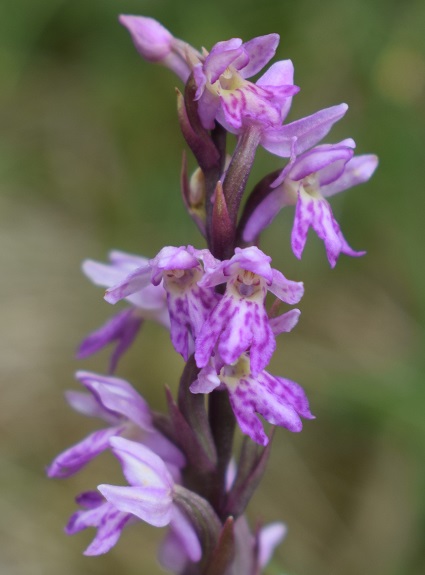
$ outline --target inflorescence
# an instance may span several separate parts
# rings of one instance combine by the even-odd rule
[[[178,39],[153,18],[120,16],[142,58],[170,68],[184,84],[183,92],[177,91],[177,111],[182,133],[199,166],[190,179],[183,159],[181,186],[186,209],[204,238],[207,248],[165,246],[151,259],[113,250],[107,264],[86,260],[82,269],[93,283],[107,288],[105,298],[111,305],[125,299],[128,305],[83,340],[77,355],[83,359],[113,343],[108,376],[79,370],[75,376],[86,392],[68,391],[67,401],[82,414],[102,419],[107,424],[56,457],[48,469],[48,476],[64,478],[74,474],[105,450],[111,450],[120,463],[128,486],[99,485],[97,490],[78,495],[79,509],[71,517],[65,530],[69,535],[93,526],[98,532],[84,554],[96,555],[108,552],[117,542],[124,527],[141,520],[157,527],[169,527],[159,550],[159,562],[172,572],[187,575],[259,575],[286,531],[280,522],[250,530],[244,511],[264,472],[271,445],[272,431],[266,431],[261,420],[299,433],[303,419],[313,419],[305,393],[298,383],[265,371],[276,348],[276,335],[293,330],[301,312],[294,308],[279,315],[280,302],[294,307],[304,295],[303,283],[288,279],[271,265],[271,258],[257,247],[260,235],[283,207],[296,206],[290,245],[295,256],[301,259],[310,226],[323,241],[330,265],[334,268],[340,253],[358,257],[365,253],[353,250],[345,239],[326,198],[370,179],[377,166],[376,155],[354,156],[354,140],[317,145],[348,110],[347,104],[333,106],[291,123],[284,123],[299,88],[293,84],[294,69],[291,60],[276,61],[255,83],[250,80],[273,58],[280,38],[276,33],[245,41],[235,38],[217,43],[210,51],[198,50]],[[133,343],[145,320],[154,320],[170,332],[171,344],[186,363],[180,382],[176,401],[167,389],[168,415],[155,413],[131,384],[113,375],[122,355]],[[285,166],[260,180],[240,208],[258,146],[287,161]],[[245,437],[236,464],[231,455],[236,422]],[[226,153],[226,133],[235,134],[237,142],[232,155]],[[276,298],[272,306],[265,306],[268,292]]]

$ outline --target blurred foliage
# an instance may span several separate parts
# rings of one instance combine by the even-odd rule
[[[272,369],[304,384],[318,420],[306,424],[302,434],[278,432],[269,472],[252,504],[251,517],[267,521],[284,519],[290,531],[269,570],[269,574],[328,575],[419,575],[425,572],[425,422],[424,345],[425,295],[423,178],[425,139],[425,3],[420,0],[321,0],[254,1],[218,0],[209,3],[163,0],[3,0],[0,6],[0,231],[2,263],[2,412],[0,420],[3,456],[0,497],[1,573],[47,575],[159,573],[153,552],[162,532],[142,525],[127,530],[116,548],[105,558],[85,558],[80,555],[92,533],[66,538],[61,528],[74,508],[73,495],[104,481],[120,481],[120,471],[107,455],[67,483],[46,480],[43,467],[59,452],[95,426],[69,410],[61,399],[62,391],[73,384],[72,373],[78,366],[71,354],[81,337],[102,322],[111,313],[100,292],[81,277],[78,264],[85,256],[103,260],[111,247],[147,255],[155,254],[163,245],[199,244],[199,239],[180,202],[179,173],[183,143],[175,116],[175,79],[168,70],[142,62],[116,17],[119,12],[154,16],[178,36],[200,48],[237,35],[245,39],[274,31],[282,35],[277,58],[292,58],[301,92],[294,100],[290,120],[345,100],[351,108],[327,140],[333,142],[352,135],[360,153],[377,152],[382,163],[371,182],[334,199],[333,208],[351,246],[369,251],[367,256],[356,261],[342,256],[335,270],[329,269],[320,240],[310,236],[302,263],[295,260],[288,247],[292,214],[282,213],[265,235],[263,247],[288,277],[306,281],[302,320],[294,333],[284,338]],[[182,364],[172,351],[166,333],[149,324],[119,370],[157,407],[163,406],[163,384],[175,387]],[[281,165],[280,160],[260,152],[252,180]],[[88,369],[105,370],[106,354],[83,364]]]

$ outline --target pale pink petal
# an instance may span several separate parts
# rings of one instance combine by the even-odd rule
[[[120,378],[109,376],[102,376],[92,372],[78,371],[76,377],[97,399],[101,405],[112,413],[119,414],[131,421],[141,428],[147,431],[153,431],[151,411],[147,403],[133,387],[127,381]]]
[[[154,285],[158,285],[162,279],[162,277],[164,270],[172,270],[176,269],[181,270],[186,270],[195,268],[199,268],[199,263],[196,257],[184,246],[177,247],[173,246],[166,246],[160,250],[160,251],[149,263],[152,269],[152,282]]]
[[[131,272],[138,268],[145,267],[148,263],[148,259],[116,250],[109,253],[110,264],[103,264],[89,259],[84,261],[82,265],[83,272],[95,284],[104,287],[111,287],[127,276]]]
[[[275,63],[257,80],[256,85],[259,86],[269,86],[292,85],[294,80],[294,67],[292,61],[288,59],[289,60],[282,60]]]
[[[149,265],[137,269],[129,274],[122,280],[108,289],[105,294],[104,299],[113,305],[122,299],[127,297],[142,289],[146,288],[151,283],[151,268]]]
[[[111,438],[110,444],[114,453],[120,461],[126,478],[130,485],[149,487],[168,493],[170,498],[174,482],[163,460],[150,449],[143,444],[120,437]]]
[[[138,333],[143,322],[142,318],[134,313],[134,309],[128,309],[122,311],[115,315],[99,328],[88,335],[81,343],[77,353],[77,359],[83,359],[99,351],[111,343],[116,342],[116,346],[114,351],[111,356],[109,368],[110,373],[114,372],[120,357],[124,354],[134,341]]]
[[[322,171],[335,163],[338,167],[338,173],[334,178],[339,177],[343,170],[345,165],[353,156],[353,150],[347,146],[335,145],[333,146],[326,146],[324,150],[323,147],[319,146],[300,156],[294,164],[288,176],[291,180],[298,181],[314,173],[321,171],[320,183],[325,180],[330,179],[325,177]]]
[[[74,534],[89,527],[97,527],[97,533],[95,537],[83,554],[90,556],[103,554],[109,551],[115,545],[119,538],[123,529],[132,520],[132,515],[121,512],[99,495],[100,501],[86,510],[79,510],[72,515],[64,531],[69,535]],[[81,495],[76,501],[80,504]]]
[[[248,57],[244,52],[242,47],[230,48],[223,50],[217,50],[217,44],[209,54],[204,65],[204,70],[208,79],[211,84],[214,84],[219,78],[233,62],[242,56],[242,60],[241,64],[247,63]]]
[[[280,38],[278,34],[273,33],[264,36],[256,37],[243,44],[243,47],[249,58],[249,63],[242,68],[239,68],[241,76],[244,78],[248,78],[256,74],[274,57]]]
[[[102,484],[97,487],[104,497],[118,509],[125,513],[130,513],[156,527],[162,527],[168,525],[171,519],[171,511],[172,501],[171,494],[163,488],[157,487],[146,487],[142,486],[122,487]]]
[[[340,178],[327,185],[321,185],[321,193],[324,197],[328,197],[345,190],[351,187],[368,181],[376,169],[378,164],[378,158],[374,155],[362,155],[353,157],[345,166],[345,169]]]
[[[208,55],[213,55],[222,53],[230,50],[234,50],[242,46],[243,41],[239,38],[231,38],[231,39],[218,42],[214,45]]]
[[[273,64],[260,78],[256,83],[258,86],[267,85],[274,86],[285,85],[293,85],[294,81],[294,67],[291,60],[283,60]],[[289,112],[292,102],[292,97],[288,97],[282,102],[281,109],[281,122],[285,119]]]
[[[240,269],[249,271],[260,276],[265,279],[269,286],[273,280],[273,275],[271,265],[270,267],[271,258],[254,245],[246,248],[235,248],[235,255],[225,263],[224,270],[226,275],[234,275],[238,273]]]
[[[213,94],[208,90],[204,90],[198,101],[198,113],[201,120],[202,126],[207,130],[212,130],[215,126],[215,121],[218,111],[220,107],[220,100],[218,96]]]
[[[157,431],[154,431],[150,433],[144,433],[141,440],[144,445],[151,450],[161,458],[167,466],[170,470],[169,463],[178,469],[182,469],[186,464],[186,459],[181,450],[166,437]],[[173,475],[173,479],[176,480],[176,479]]]
[[[186,552],[181,543],[181,541],[178,535],[173,529],[169,528],[158,549],[158,561],[163,568],[171,572],[179,574],[183,572],[188,562],[188,558]]]
[[[291,204],[290,200],[288,201],[287,196],[281,188],[277,188],[268,194],[266,198],[260,203],[252,213],[245,226],[243,232],[243,239],[247,242],[252,242],[257,238],[262,230],[269,226],[283,207]]]
[[[175,505],[172,506],[172,516],[170,524],[170,530],[173,530],[180,542],[181,547],[184,551],[186,555],[191,562],[197,562],[201,559],[202,553],[201,545],[193,525],[186,515]]]
[[[96,261],[87,259],[82,264],[82,269],[85,275],[96,285],[103,287],[109,287],[119,282],[123,277],[123,272],[120,268],[116,268],[108,264],[103,264]]]
[[[158,22],[151,18],[138,16],[122,15],[119,18],[120,23],[128,29],[131,35],[137,51],[147,60],[152,62],[161,61],[171,52],[173,37],[169,31]]]
[[[298,303],[301,299],[304,293],[304,287],[303,282],[297,282],[286,279],[284,275],[279,271],[273,268],[273,280],[271,284],[268,288],[268,290],[281,300],[288,304],[292,305]]]
[[[69,405],[78,412],[87,416],[99,418],[113,425],[118,423],[120,420],[120,416],[115,413],[111,412],[101,405],[97,399],[92,394],[71,390],[67,390],[64,394]]]
[[[78,471],[98,455],[110,447],[109,440],[112,437],[122,432],[125,428],[116,426],[95,431],[78,443],[74,445],[57,456],[47,469],[47,473],[48,477],[64,478],[72,475]]]
[[[320,111],[314,114],[277,128],[271,128],[263,131],[261,143],[265,149],[272,153],[282,157],[290,157],[292,153],[298,155],[313,146],[326,136],[335,122],[342,118],[349,107],[345,104],[341,104]]]
[[[225,482],[226,486],[226,491],[229,492],[236,478],[238,469],[235,461],[233,457],[232,457],[227,467],[226,472]]]
[[[114,267],[118,267],[124,271],[130,272],[138,268],[148,265],[149,259],[139,255],[131,254],[117,250],[113,250],[109,252],[108,256],[111,263]]]
[[[221,383],[216,371],[211,365],[208,365],[199,371],[198,378],[190,385],[190,391],[193,393],[202,393],[206,394],[211,392],[218,387]]]
[[[276,317],[270,318],[269,323],[274,335],[277,335],[284,332],[289,332],[297,325],[301,311],[297,309],[293,309],[281,315]]]
[[[261,568],[265,568],[271,558],[276,547],[281,543],[287,532],[286,526],[280,522],[275,522],[265,526],[259,531],[258,538],[258,563]]]

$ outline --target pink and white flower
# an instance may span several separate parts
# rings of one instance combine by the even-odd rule
[[[134,296],[151,284],[158,286],[162,283],[167,295],[167,301],[170,320],[171,340],[176,351],[181,354],[186,361],[194,350],[194,341],[219,297],[211,287],[203,286],[199,283],[204,273],[204,268],[209,269],[218,264],[208,250],[197,250],[191,246],[185,247],[166,246],[146,264],[136,269],[106,292],[105,299],[110,303],[115,303],[121,299]]]
[[[291,160],[274,183],[274,188],[252,214],[245,227],[243,235],[245,241],[253,241],[258,235],[274,218],[283,206],[296,205],[295,216],[291,240],[293,252],[300,259],[307,239],[308,230],[311,226],[324,242],[330,266],[334,267],[340,253],[359,257],[366,252],[356,252],[348,245],[332,212],[331,207],[326,198],[330,197],[353,186],[367,181],[373,175],[378,163],[377,157],[373,155],[353,156],[355,145],[354,140],[348,139],[336,144],[326,144],[318,146]]]
[[[170,323],[166,299],[166,293],[162,285],[147,285],[144,289],[125,298],[132,306],[122,310],[106,321],[102,326],[91,333],[83,340],[77,352],[77,358],[83,359],[99,351],[111,343],[116,343],[115,348],[111,356],[109,368],[110,373],[114,372],[120,358],[131,345],[135,339],[142,325],[145,320],[152,320],[169,329]],[[109,255],[110,263],[105,264],[91,260],[85,260],[83,264],[83,271],[94,284],[108,288],[118,283],[136,269],[147,264],[148,259],[118,251],[112,251]]]
[[[270,266],[271,258],[256,247],[236,248],[234,256],[229,260],[225,260],[205,274],[198,285],[210,288],[226,282],[226,290],[222,298],[214,308],[200,330],[196,343],[195,359],[198,367],[204,368],[208,363],[216,345],[219,355],[225,364],[232,364],[245,352],[249,350],[250,354],[252,374],[257,374],[268,364],[275,348],[275,339],[265,307],[265,298],[268,290],[286,304],[294,304],[300,302],[304,289],[302,283],[288,280],[277,270]]]
[[[202,551],[198,537],[192,524],[186,516],[174,502],[175,494],[175,481],[163,460],[151,450],[141,444],[119,437],[111,438],[112,450],[120,461],[129,486],[99,485],[98,489],[111,505],[124,514],[130,514],[156,527],[170,526],[170,531],[162,547],[160,556],[163,563],[168,564],[176,548],[179,550],[178,564],[188,561],[196,562],[200,560]]]
[[[66,395],[68,401],[75,410],[85,415],[102,419],[108,423],[108,427],[95,431],[79,442],[58,455],[47,469],[48,477],[65,478],[77,472],[98,455],[110,447],[110,441],[111,437],[126,435],[139,440],[159,454],[167,461],[172,471],[182,468],[185,464],[185,458],[178,448],[154,428],[152,421],[152,415],[149,406],[139,393],[126,381],[120,378],[103,376],[90,372],[78,371],[76,377],[89,393],[73,391],[68,391]]]
[[[231,365],[224,365],[218,372],[215,365],[209,364],[201,370],[196,381],[190,387],[191,393],[209,393],[223,385],[228,391],[231,405],[241,431],[254,441],[262,445],[267,445],[269,440],[257,414],[273,425],[284,427],[293,432],[301,432],[302,426],[300,416],[310,420],[314,418],[309,409],[309,404],[306,396],[301,386],[291,380],[271,375],[265,369],[254,375],[251,368],[249,355],[244,353]]]

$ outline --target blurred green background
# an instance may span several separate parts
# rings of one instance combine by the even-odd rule
[[[72,355],[81,338],[104,321],[112,311],[102,299],[102,290],[91,286],[80,272],[80,262],[87,257],[103,260],[111,247],[151,256],[164,245],[202,244],[179,199],[179,172],[183,142],[176,119],[174,86],[179,83],[168,70],[143,62],[136,53],[126,31],[117,22],[118,13],[144,14],[157,18],[177,36],[200,48],[237,35],[245,39],[275,31],[282,35],[277,58],[292,58],[301,92],[294,100],[290,120],[346,100],[350,112],[334,129],[327,142],[353,136],[359,153],[377,153],[381,164],[372,181],[334,199],[332,205],[348,242],[356,249],[367,249],[367,257],[353,260],[342,255],[335,270],[329,270],[322,243],[311,234],[301,263],[288,249],[292,212],[282,213],[265,235],[263,246],[287,277],[306,282],[301,321],[294,333],[282,337],[271,369],[304,385],[317,418],[297,436],[279,429],[268,474],[251,504],[250,516],[268,521],[283,519],[290,530],[267,573],[274,575],[422,575],[425,571],[425,441],[424,324],[425,314],[424,203],[425,133],[425,3],[421,0],[289,0],[285,1],[217,0],[213,2],[157,0],[2,0],[0,7],[0,146],[1,334],[0,351],[1,379],[0,572],[5,575],[160,574],[153,555],[163,532],[141,524],[127,530],[117,546],[106,557],[86,558],[80,554],[93,536],[89,531],[68,539],[62,529],[74,509],[73,496],[102,482],[122,481],[114,458],[105,455],[76,477],[63,482],[46,480],[43,469],[58,452],[97,427],[66,407],[62,391],[75,386],[72,373],[78,368],[105,371],[107,354],[79,364]],[[182,363],[173,351],[166,334],[154,325],[146,325],[135,346],[121,364],[118,373],[133,382],[156,408],[162,408],[164,383],[175,389]],[[252,181],[282,164],[260,151]]]

